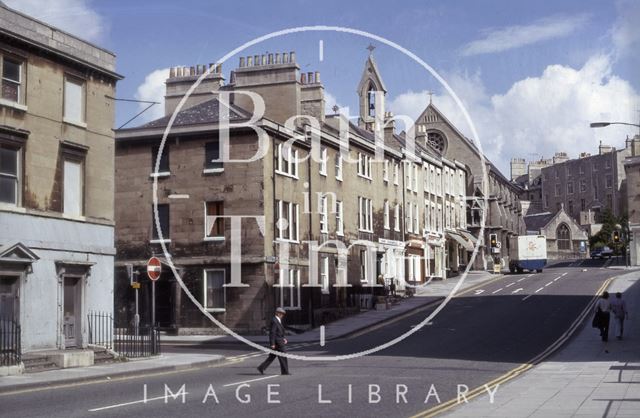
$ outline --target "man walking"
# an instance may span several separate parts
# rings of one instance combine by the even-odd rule
[[[617,339],[622,341],[624,326],[624,321],[628,316],[628,314],[625,301],[622,299],[622,295],[619,291],[614,299],[610,302],[611,307],[611,311],[614,316],[614,331]]]
[[[610,317],[610,310],[609,293],[605,290],[596,304],[596,311],[599,315],[598,327],[600,330],[600,334],[603,342],[607,342],[608,340]]]
[[[275,312],[275,316],[272,319],[271,324],[270,335],[269,333],[270,348],[275,351],[285,353],[287,341],[285,337],[285,329],[282,320],[286,313],[285,309],[278,307]],[[287,357],[270,353],[266,360],[258,366],[258,370],[262,375],[277,356],[278,358],[282,375],[289,375],[288,365],[288,361]]]

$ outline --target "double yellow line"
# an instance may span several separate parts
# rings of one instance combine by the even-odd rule
[[[615,277],[611,277],[604,282],[598,290],[590,302],[566,331],[553,343],[542,352],[527,362],[484,384],[477,387],[465,394],[466,399],[470,400],[489,390],[492,390],[499,385],[509,381],[520,375],[539,363],[550,355],[563,345],[573,334],[582,323],[587,316],[593,312],[593,308],[600,294],[608,287]],[[419,418],[432,417],[449,410],[460,404],[457,397],[448,401],[414,415],[410,418]]]

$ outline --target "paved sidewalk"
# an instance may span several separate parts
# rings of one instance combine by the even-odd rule
[[[224,356],[218,355],[196,354],[178,354],[168,353],[156,357],[84,367],[51,370],[37,373],[0,377],[0,394],[20,390],[65,384],[102,380],[108,380],[113,378],[137,375],[145,373],[181,370],[197,367],[204,367],[218,363],[224,360]]]
[[[624,341],[616,340],[611,327],[609,343],[601,343],[598,331],[591,327],[592,314],[588,316],[583,326],[566,346],[548,360],[541,363],[518,378],[501,386],[495,394],[495,403],[491,405],[487,396],[482,396],[456,408],[447,416],[458,417],[634,417],[640,416],[640,272],[636,271],[619,276],[608,288],[609,293],[622,292],[628,306],[629,318],[625,323]]]
[[[404,299],[397,304],[391,306],[390,309],[370,310],[329,323],[325,327],[325,341],[354,335],[369,330],[388,322],[416,312],[425,308],[430,304],[441,301],[450,293],[458,282],[461,277],[455,277],[445,280],[433,281],[427,285],[419,287],[414,297]],[[162,342],[185,344],[197,344],[217,341],[226,343],[235,342],[242,343],[232,336],[162,336]],[[458,293],[480,284],[503,276],[481,271],[473,271],[468,274]],[[320,328],[315,328],[299,334],[291,334],[286,337],[290,344],[301,343],[317,343],[320,338]],[[269,336],[263,335],[243,336],[250,341],[260,344],[266,344]]]

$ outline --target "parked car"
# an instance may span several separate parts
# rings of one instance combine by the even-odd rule
[[[605,247],[597,248],[591,251],[590,255],[591,259],[602,258],[609,258],[614,255],[614,250],[606,246]]]

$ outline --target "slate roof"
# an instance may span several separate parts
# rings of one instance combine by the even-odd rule
[[[187,108],[180,109],[172,125],[174,127],[218,123],[219,119],[220,104],[219,99],[215,98]],[[149,122],[138,127],[121,129],[123,131],[134,129],[164,128],[167,126],[172,115],[168,115]],[[229,109],[229,120],[234,121],[245,120],[250,117],[250,113],[232,104]]]
[[[526,231],[535,231],[539,232],[543,228],[556,216],[550,212],[537,213],[539,214],[528,215],[523,217],[526,227]]]

